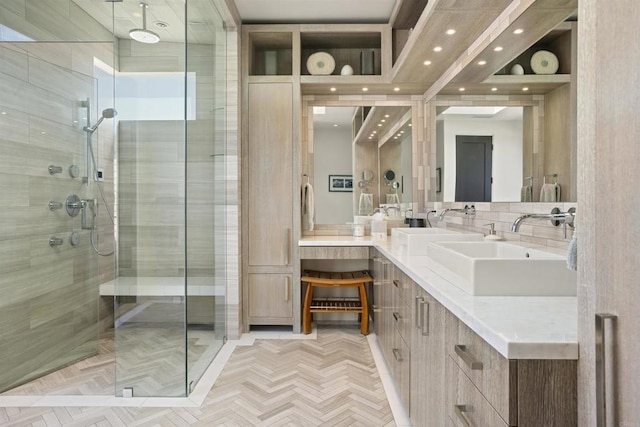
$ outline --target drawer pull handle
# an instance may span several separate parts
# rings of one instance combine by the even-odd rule
[[[392,351],[394,357],[396,361],[401,362],[403,361],[399,350],[395,348],[393,348]]]
[[[398,280],[394,279],[393,282],[393,283],[396,288],[400,287],[400,282]]]
[[[286,276],[284,278],[284,301],[289,301],[289,278],[290,277]]]
[[[605,321],[608,320],[615,322],[617,316],[609,313],[597,313],[595,316],[595,342],[596,364],[596,423],[597,427],[607,427],[607,403],[606,382],[606,364],[605,331]]]
[[[454,405],[455,415],[456,413],[457,418],[461,420],[465,426],[472,427],[473,423],[471,422],[466,414],[467,410],[466,405]]]
[[[430,322],[430,306],[428,302],[423,299],[420,305],[420,316],[422,320],[421,322],[422,324],[421,330],[422,336],[429,336]]]
[[[471,370],[483,370],[483,363],[474,359],[472,355],[468,352],[465,345],[455,345],[455,352]]]
[[[392,313],[392,314],[396,322],[399,321],[400,318],[399,313],[395,312]]]
[[[424,300],[425,299],[420,296],[415,296],[415,327],[421,329],[422,327],[422,317],[419,310],[420,305]]]

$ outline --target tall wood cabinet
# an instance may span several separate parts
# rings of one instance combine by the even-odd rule
[[[294,179],[293,156],[294,91],[292,82],[261,82],[248,84],[247,97],[245,177],[247,189],[243,212],[246,219],[246,282],[246,318],[249,325],[271,324],[294,325],[293,294],[294,258]]]

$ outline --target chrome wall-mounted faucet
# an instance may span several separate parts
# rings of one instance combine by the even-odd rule
[[[448,212],[452,211],[453,212],[459,212],[464,213],[469,216],[475,216],[476,211],[475,206],[476,205],[470,205],[472,206],[465,205],[464,208],[448,208],[443,210],[439,215],[439,220],[442,221],[447,213]]]
[[[545,219],[551,221],[552,225],[557,226],[562,223],[564,226],[564,233],[566,239],[566,226],[573,228],[574,224],[576,209],[572,207],[566,212],[562,212],[558,207],[552,209],[551,213],[547,214],[524,214],[518,217],[513,223],[511,229],[512,232],[518,232],[521,223],[529,219]]]

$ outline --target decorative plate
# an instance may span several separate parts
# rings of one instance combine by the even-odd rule
[[[335,61],[333,57],[329,53],[325,52],[316,52],[309,56],[306,64],[308,72],[312,75],[330,75],[334,71],[335,67]]]
[[[532,69],[534,73],[539,74],[554,74],[558,71],[559,64],[557,56],[551,52],[543,50],[540,50],[532,55],[530,64]]]

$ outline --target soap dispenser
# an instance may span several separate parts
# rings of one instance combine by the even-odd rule
[[[489,223],[484,225],[490,227],[489,233],[484,237],[484,240],[494,241],[498,241],[502,240],[502,237],[501,237],[496,234],[495,227],[495,223]]]

